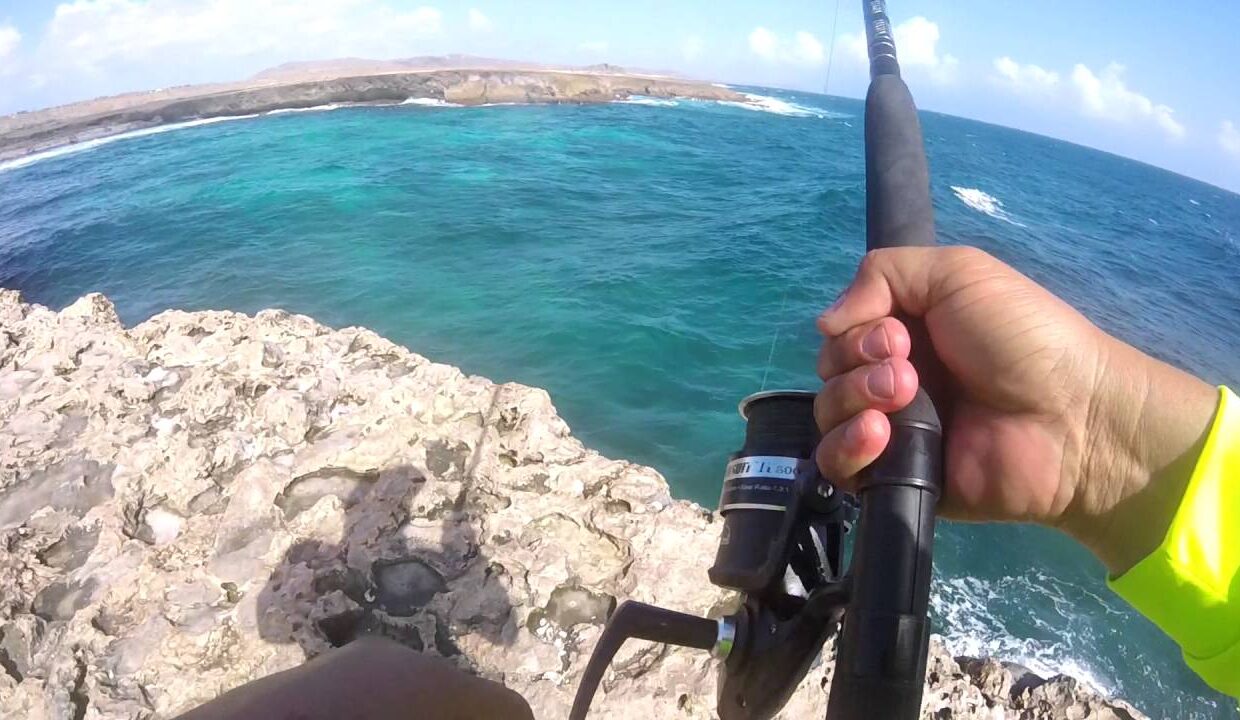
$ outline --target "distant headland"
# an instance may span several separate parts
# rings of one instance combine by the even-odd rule
[[[746,102],[746,96],[724,86],[652,72],[632,71],[608,64],[579,67],[560,67],[458,55],[377,61],[353,58],[282,64],[239,82],[181,86],[119,95],[0,117],[0,161],[126,132],[167,124],[201,119],[258,114],[274,110],[307,108],[333,104],[388,104],[411,103],[471,105],[506,104],[603,103],[639,96]]]

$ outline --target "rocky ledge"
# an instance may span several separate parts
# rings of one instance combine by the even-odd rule
[[[252,317],[228,312],[167,312],[127,330],[106,298],[90,294],[57,314],[0,290],[0,613],[0,704],[7,718],[169,718],[239,684],[294,665],[364,633],[380,633],[505,683],[527,697],[539,718],[563,718],[600,626],[618,600],[630,598],[717,616],[733,599],[705,581],[720,525],[710,510],[672,498],[664,479],[652,469],[602,457],[573,438],[542,389],[492,382],[422,358],[362,328],[329,329],[306,317],[273,310]],[[1144,718],[1124,702],[1104,699],[1069,677],[1036,678],[993,660],[953,659],[937,641],[932,646],[924,718]],[[591,717],[598,718],[712,718],[715,673],[706,654],[631,641],[608,673]],[[829,652],[801,685],[781,717],[823,717],[831,661]]]

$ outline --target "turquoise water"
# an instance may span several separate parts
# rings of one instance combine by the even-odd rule
[[[30,300],[60,308],[88,290],[105,292],[130,324],[168,307],[254,310],[277,305],[337,325],[363,324],[430,357],[489,377],[546,387],[579,438],[605,453],[655,466],[679,495],[713,506],[725,455],[740,445],[737,399],[759,388],[771,358],[766,387],[813,387],[817,340],[812,318],[842,288],[862,252],[864,188],[860,102],[762,90],[783,99],[765,112],[713,104],[450,108],[355,108],[244,119],[134,138],[0,172],[0,286],[19,288]],[[1240,311],[1240,197],[1160,170],[1064,143],[952,117],[924,116],[941,240],[982,246],[1065,296],[1105,328],[1214,382],[1240,386],[1235,325]],[[1237,717],[1183,666],[1173,645],[1106,591],[1099,564],[1064,538],[1032,527],[944,525],[936,555],[938,627],[960,652],[988,652],[1022,660],[1037,669],[1063,668],[1126,696],[1155,717]]]

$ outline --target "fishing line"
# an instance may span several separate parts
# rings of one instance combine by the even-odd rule
[[[835,4],[824,87],[823,95],[829,94],[830,80],[837,34],[840,1],[836,0]],[[761,382],[760,391],[764,391],[766,386],[781,328],[777,322],[772,339]],[[789,288],[785,287],[781,301],[780,311],[778,317],[783,319]]]
[[[760,392],[765,390],[766,385],[772,363],[775,350],[779,337],[781,328],[779,324],[776,324],[775,329],[768,354],[760,388]],[[784,317],[784,312],[788,295],[788,290],[786,287],[781,302],[780,310],[778,316],[780,318]]]
[[[824,95],[829,93],[830,80],[837,34],[839,7],[839,0],[836,0],[832,28],[828,57],[828,62],[826,70],[826,75],[824,83]]]

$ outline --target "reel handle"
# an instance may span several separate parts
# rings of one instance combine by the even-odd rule
[[[720,653],[731,648],[733,628],[723,619],[717,621],[686,614],[634,601],[626,601],[619,606],[609,619],[583,673],[569,716],[570,720],[585,720],[592,699],[610,662],[627,639],[634,638],[708,650],[718,647]]]

